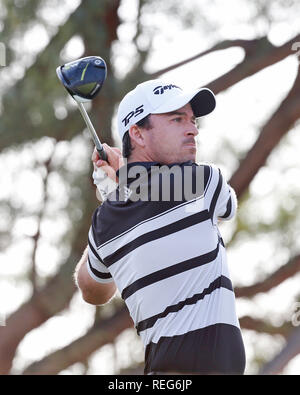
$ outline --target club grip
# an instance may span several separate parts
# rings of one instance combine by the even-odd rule
[[[102,149],[97,148],[97,151],[101,160],[108,161],[107,154],[102,146]]]

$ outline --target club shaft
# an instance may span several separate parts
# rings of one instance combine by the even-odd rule
[[[97,134],[89,117],[83,104],[83,103],[76,101],[78,105],[79,109],[86,124],[91,134],[95,145],[101,159],[106,160],[107,160],[107,156],[102,144],[101,143]]]

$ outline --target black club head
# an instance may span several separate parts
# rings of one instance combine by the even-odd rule
[[[99,93],[106,78],[107,72],[106,62],[100,56],[90,56],[88,57],[82,58],[58,67],[56,70],[58,77],[64,86],[73,97],[76,96],[85,101],[91,100]]]

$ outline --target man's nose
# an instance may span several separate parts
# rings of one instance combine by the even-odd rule
[[[196,126],[197,125],[191,124],[187,127],[185,134],[187,136],[193,135],[195,138],[199,133],[199,132]]]

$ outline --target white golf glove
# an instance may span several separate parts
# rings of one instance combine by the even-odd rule
[[[101,168],[102,167],[97,167],[93,172],[92,177],[93,175],[94,184],[96,185],[102,201],[103,202],[107,199],[108,195],[112,192],[117,188],[117,183],[114,181],[109,177],[107,175]]]

